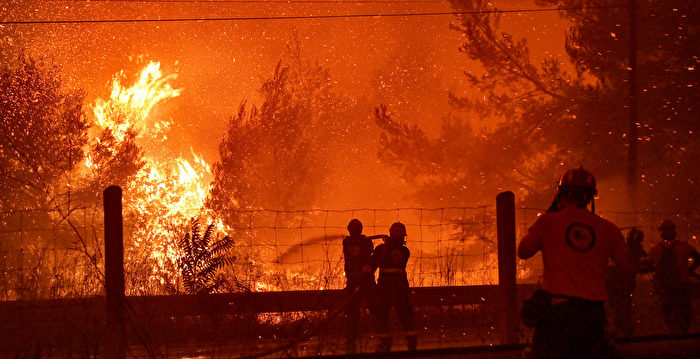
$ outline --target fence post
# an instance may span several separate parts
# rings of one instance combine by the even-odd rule
[[[516,287],[516,260],[515,215],[514,194],[510,191],[497,194],[497,228],[498,250],[499,289],[502,299],[503,310],[501,314],[502,322],[502,342],[505,344],[514,344],[519,342],[519,321],[517,296]]]
[[[123,359],[126,355],[126,346],[124,320],[125,286],[123,258],[123,229],[122,206],[122,189],[117,186],[110,186],[104,192],[104,217],[105,259],[105,279],[107,322],[106,357],[112,359]]]

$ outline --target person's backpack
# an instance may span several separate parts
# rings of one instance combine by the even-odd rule
[[[658,263],[655,267],[654,280],[667,284],[671,284],[680,282],[680,277],[681,275],[678,264],[678,260],[674,253],[673,249],[676,243],[674,241],[668,248],[664,247],[661,252]]]

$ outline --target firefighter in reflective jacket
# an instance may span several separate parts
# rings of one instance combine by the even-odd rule
[[[392,340],[389,330],[389,318],[392,307],[396,309],[400,322],[405,333],[409,350],[417,350],[417,339],[414,327],[414,314],[409,299],[409,284],[407,279],[406,266],[411,253],[405,245],[406,228],[401,222],[395,222],[390,228],[390,235],[386,238],[384,243],[377,246],[370,260],[369,266],[366,270],[372,273],[379,267],[379,273],[377,285],[377,301],[376,318],[380,341],[378,351],[387,352],[391,350]]]
[[[604,309],[604,301],[607,295],[605,280],[609,257],[613,259],[618,268],[626,273],[634,273],[635,267],[631,254],[619,229],[612,223],[596,215],[592,203],[597,192],[595,180],[592,174],[582,168],[567,171],[560,181],[557,194],[549,210],[535,221],[519,244],[518,255],[521,259],[529,259],[541,250],[544,270],[541,286],[551,299],[549,305],[536,322],[531,349],[535,358],[595,358],[604,357],[609,348],[605,340],[604,330],[606,319]],[[591,211],[587,210],[591,203]]]

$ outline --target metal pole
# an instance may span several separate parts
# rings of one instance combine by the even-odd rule
[[[505,344],[514,344],[519,342],[519,321],[516,282],[516,249],[515,216],[514,194],[510,191],[499,193],[496,199],[497,203],[497,223],[498,257],[499,285],[501,294],[503,299],[503,311],[502,316],[503,332],[502,342]]]
[[[126,357],[126,346],[124,320],[125,287],[123,257],[123,229],[122,206],[122,189],[117,186],[111,186],[104,191],[104,217],[105,259],[105,284],[107,309],[107,334],[106,357],[112,359],[122,359]]]

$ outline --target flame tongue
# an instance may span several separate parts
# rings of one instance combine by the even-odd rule
[[[144,151],[145,164],[127,186],[126,206],[136,212],[138,217],[133,239],[136,249],[149,254],[155,264],[151,271],[151,280],[162,283],[173,282],[176,277],[175,262],[177,255],[174,242],[182,235],[182,227],[192,217],[200,213],[209,190],[208,184],[212,178],[209,165],[192,150],[193,162],[183,158],[168,157],[165,144],[170,123],[161,119],[152,118],[151,111],[155,105],[165,100],[179,96],[183,89],[175,89],[170,83],[177,78],[177,74],[163,75],[158,62],[151,62],[141,72],[135,83],[129,87],[123,85],[124,71],[120,71],[112,82],[112,90],[109,100],[97,99],[93,109],[95,124],[102,130],[110,129],[117,143],[123,142],[130,128],[136,129],[138,133],[137,141]],[[85,164],[90,167],[90,161]]]
[[[96,124],[103,129],[111,128],[117,141],[123,141],[128,128],[133,126],[141,136],[147,135],[149,113],[154,106],[161,101],[179,96],[183,89],[174,89],[169,82],[177,78],[177,74],[163,75],[160,69],[160,62],[151,62],[142,70],[138,79],[134,85],[128,88],[123,86],[121,81],[126,77],[123,70],[116,75],[112,82],[112,90],[109,100],[98,99],[93,110]],[[153,124],[153,128],[168,128],[169,124],[163,120]]]

